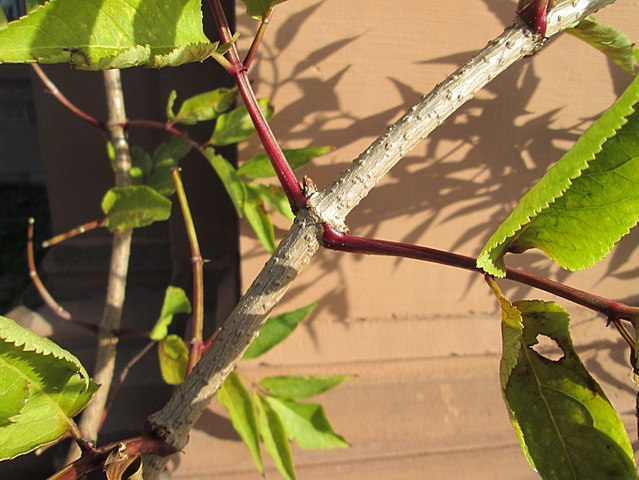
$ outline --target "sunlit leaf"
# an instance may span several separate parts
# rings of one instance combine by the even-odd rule
[[[231,373],[226,379],[217,393],[218,399],[228,412],[234,428],[247,446],[256,465],[261,474],[264,470],[260,448],[256,411],[256,408],[251,397],[242,382],[239,376],[235,373]]]
[[[146,186],[133,186],[124,188],[111,188],[102,200],[102,208],[107,217],[106,225],[111,231],[142,227],[158,221],[163,221],[169,219],[171,208],[171,202],[153,189]]]
[[[275,239],[274,228],[269,214],[266,212],[262,198],[259,193],[255,190],[251,184],[245,184],[247,195],[244,207],[244,213],[246,218],[267,252],[272,253],[275,249]]]
[[[0,316],[0,399],[0,460],[10,459],[29,452],[41,446],[54,441],[63,435],[69,428],[68,420],[81,412],[90,401],[98,387],[89,377],[86,371],[76,357],[49,340],[39,336],[9,319]]]
[[[566,269],[576,270],[590,267],[607,255],[616,242],[639,221],[639,114],[633,109],[639,98],[639,76],[617,102],[584,133],[574,146],[520,201],[512,213],[489,240],[478,257],[477,265],[492,275],[505,276],[504,255],[509,252],[519,253],[533,247],[540,249]]]
[[[266,401],[278,415],[284,425],[287,435],[302,448],[312,450],[323,450],[349,447],[348,441],[333,431],[322,406],[318,404],[309,404],[296,402],[292,400],[273,397],[265,397]]]
[[[150,338],[157,341],[162,340],[168,333],[168,328],[172,322],[174,314],[183,313],[191,313],[191,307],[190,302],[184,290],[178,287],[170,286],[166,289],[160,316],[150,334]]]
[[[257,19],[261,19],[268,11],[276,5],[282,3],[287,0],[242,0],[247,7],[247,14],[253,18]]]
[[[247,195],[246,187],[237,174],[235,167],[223,157],[216,154],[215,150],[209,147],[204,150],[205,154],[222,182],[234,205],[239,218],[243,217],[244,211],[244,206]]]
[[[181,337],[172,334],[163,338],[158,344],[158,353],[161,372],[165,382],[172,385],[177,385],[183,382],[187,370],[189,354],[189,349]]]
[[[259,334],[246,351],[243,358],[248,359],[256,358],[265,353],[288,337],[302,321],[306,319],[317,306],[317,301],[294,311],[271,317],[266,321],[260,330]]]
[[[296,218],[292,211],[287,197],[281,187],[270,185],[263,185],[254,183],[250,183],[251,188],[260,195],[263,201],[270,204],[286,218],[292,222]]]
[[[277,397],[292,399],[299,398],[305,398],[315,396],[334,388],[351,377],[347,375],[333,375],[329,376],[285,376],[265,377],[258,383],[268,391],[269,395]]]
[[[566,30],[566,32],[571,34],[599,50],[606,55],[622,68],[630,73],[635,74],[637,63],[634,57],[633,50],[634,45],[625,34],[608,25],[599,22],[592,17],[586,17],[574,27]]]
[[[270,405],[262,395],[256,395],[255,399],[258,415],[259,431],[265,446],[280,473],[288,480],[295,480],[296,476],[290,446],[285,428],[280,418]]]
[[[246,107],[242,106],[230,112],[220,115],[217,119],[214,132],[208,143],[218,146],[236,143],[249,137],[256,131]],[[268,98],[259,99],[259,106],[268,121],[273,113],[273,108],[270,106]]]
[[[506,306],[502,328],[504,333],[503,356],[501,366],[501,383],[510,416],[525,453],[544,479],[596,480],[606,478],[637,479],[631,446],[619,416],[599,386],[583,365],[574,349],[568,328],[570,319],[567,312],[554,302],[524,301],[509,305],[507,301],[502,301],[502,308]],[[562,357],[554,361],[535,350],[542,337],[546,337],[561,350]]]
[[[181,106],[178,112],[173,119],[178,122],[188,125],[193,125],[198,122],[211,120],[227,110],[231,107],[237,95],[238,90],[235,88],[230,89],[226,88],[218,88],[218,89],[193,96],[185,100]]]
[[[238,173],[250,178],[268,178],[277,176],[266,153],[259,153],[239,167]],[[325,155],[331,152],[333,148],[326,146],[308,147],[296,149],[284,149],[283,152],[288,162],[292,169],[297,169],[307,164],[312,160],[317,157]]]
[[[216,51],[217,43],[211,43],[202,30],[201,0],[182,0],[178,2],[168,0],[82,0],[81,9],[77,0],[51,0],[0,31],[0,63],[72,63],[76,68],[92,70],[138,66],[160,67],[204,60]]]

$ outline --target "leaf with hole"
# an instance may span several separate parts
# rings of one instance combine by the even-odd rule
[[[169,327],[175,314],[182,313],[191,313],[191,304],[184,290],[178,287],[170,286],[166,289],[160,316],[150,334],[150,338],[157,341],[161,340],[167,336]]]
[[[565,269],[576,270],[590,267],[607,255],[616,242],[633,228],[639,219],[639,114],[634,108],[639,98],[639,77],[637,77],[616,103],[595,122],[563,157],[522,199],[510,215],[487,242],[477,259],[477,266],[496,276],[505,276],[504,255],[509,252],[520,253],[531,248],[539,248]]]
[[[290,399],[301,398],[306,398],[318,395],[334,388],[351,377],[347,375],[332,375],[328,376],[283,376],[265,377],[258,384],[268,391],[269,395],[272,396]]]
[[[158,221],[163,221],[169,219],[171,208],[171,202],[166,198],[153,189],[147,186],[132,186],[123,188],[113,188],[109,190],[102,200],[102,208],[106,216],[106,226],[112,231],[143,227]]]
[[[83,8],[78,8],[78,0],[51,0],[41,7],[0,30],[0,63],[71,63],[78,69],[97,70],[138,66],[161,67],[205,60],[217,51],[218,43],[211,43],[203,32],[201,0],[183,0],[178,2],[167,0],[82,0]]]
[[[176,385],[181,384],[186,376],[189,356],[189,350],[182,338],[174,334],[170,334],[163,338],[158,344],[158,354],[161,373],[165,382],[171,385]]]
[[[244,105],[230,112],[220,115],[217,119],[214,131],[208,143],[217,146],[227,145],[239,142],[248,138],[256,131],[247,109]],[[268,121],[272,117],[273,109],[270,105],[268,98],[263,98],[258,101],[259,106],[265,117]]]
[[[239,376],[235,373],[231,373],[226,379],[217,393],[217,397],[228,413],[234,428],[248,448],[255,463],[260,473],[264,471],[259,441],[259,435],[256,412],[256,407],[250,395],[244,386]]]
[[[262,439],[267,450],[273,459],[278,471],[288,480],[295,480],[296,476],[289,442],[286,430],[279,416],[271,407],[269,402],[262,396],[256,393],[255,398],[255,404],[257,408],[259,429]]]
[[[502,324],[503,338],[503,353],[500,372],[503,394],[512,421],[525,454],[544,479],[567,479],[592,480],[605,478],[636,479],[636,470],[631,446],[620,418],[600,387],[581,362],[573,346],[569,331],[569,314],[555,302],[523,301],[512,304],[501,298],[504,320]],[[554,341],[563,353],[560,359],[552,360],[537,352],[537,345],[543,335]]]
[[[10,459],[26,453],[56,440],[66,433],[69,427],[69,419],[80,413],[90,401],[98,387],[89,377],[86,371],[76,357],[49,340],[39,336],[10,319],[0,316],[0,395],[2,399],[0,403],[0,460]]]
[[[232,106],[238,92],[237,88],[218,88],[218,89],[193,96],[185,100],[181,106],[178,112],[172,119],[177,122],[188,125],[194,125],[199,122],[213,120]]]
[[[253,184],[247,183],[245,184],[247,195],[244,207],[244,214],[246,218],[267,252],[272,253],[275,249],[275,237],[274,228],[269,214],[266,210],[261,196],[257,190],[253,188]]]
[[[565,31],[584,41],[593,47],[599,50],[606,55],[619,66],[631,74],[635,73],[637,65],[633,50],[634,45],[625,34],[608,25],[602,23],[591,17],[586,17],[575,26]]]
[[[261,328],[259,334],[253,341],[244,354],[244,359],[250,359],[258,357],[265,353],[284,340],[291,334],[300,323],[306,319],[317,306],[317,301],[294,311],[271,317],[267,320]]]
[[[334,432],[321,405],[296,402],[292,400],[266,396],[265,400],[278,415],[282,422],[288,436],[302,448],[310,450],[323,450],[349,447],[348,442],[341,436]]]
[[[268,178],[275,177],[276,173],[272,166],[266,153],[258,153],[239,167],[238,174],[251,178]],[[294,149],[284,149],[283,152],[289,165],[293,169],[297,169],[307,164],[315,158],[325,155],[331,152],[333,148],[326,146],[309,147]]]

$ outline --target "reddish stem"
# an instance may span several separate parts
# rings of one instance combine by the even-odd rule
[[[248,52],[244,60],[243,64],[245,69],[249,71],[257,52],[265,34],[267,28],[270,22],[274,10],[271,6],[261,20],[259,28],[254,37]]]
[[[231,65],[229,72],[235,79],[238,88],[264,148],[268,156],[291,206],[292,212],[296,213],[307,205],[307,202],[300,185],[285,157],[263,113],[259,107],[258,102],[247,75],[247,71],[240,57],[232,36],[231,30],[219,0],[208,0],[208,4],[218,29],[222,42],[231,44],[226,56]]]
[[[364,238],[350,235],[339,232],[324,223],[322,240],[323,246],[329,249],[353,253],[394,256],[408,258],[446,265],[478,273],[485,274],[483,270],[477,267],[475,259],[450,252],[414,245],[375,239]],[[639,317],[639,308],[617,302],[529,273],[517,269],[507,268],[505,278],[523,284],[545,291],[602,314],[609,318],[623,319],[633,321]]]
[[[547,17],[550,0],[520,0],[516,12],[520,19],[534,31],[538,35],[544,36],[547,28]]]

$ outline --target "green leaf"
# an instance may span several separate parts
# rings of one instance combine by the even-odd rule
[[[222,113],[229,109],[232,105],[238,92],[237,88],[218,88],[218,89],[193,96],[183,102],[178,113],[173,119],[178,122],[188,125],[193,125],[198,122],[212,120]]]
[[[172,158],[166,158],[154,163],[152,171],[148,178],[148,186],[156,191],[161,195],[165,197],[169,197],[174,193],[176,189],[171,172],[175,168],[177,167],[177,161]]]
[[[246,185],[251,187],[256,192],[259,194],[262,200],[269,203],[286,218],[292,222],[296,218],[292,211],[287,197],[281,187],[270,185],[264,185],[253,183],[247,183]]]
[[[295,441],[300,447],[310,450],[323,450],[339,448],[346,448],[350,446],[344,438],[334,432],[321,405],[301,403],[290,400],[273,397],[265,397],[266,401],[277,414],[283,423],[289,437]]]
[[[130,150],[132,164],[131,173],[132,180],[134,184],[139,184],[143,183],[152,170],[153,164],[150,154],[143,148],[136,146],[132,146]]]
[[[2,7],[1,5],[0,7],[0,29],[4,29],[7,26],[8,20],[6,16]]]
[[[266,153],[259,153],[243,164],[238,168],[238,173],[250,178],[268,178],[277,176]],[[284,149],[283,152],[291,168],[297,169],[307,164],[314,158],[328,154],[332,151],[332,147],[326,146],[310,147],[294,149]]]
[[[107,217],[106,225],[111,231],[128,229],[146,226],[158,221],[163,221],[169,219],[171,208],[171,202],[150,187],[144,186],[133,186],[124,188],[111,188],[102,200],[102,208]]]
[[[584,41],[593,47],[599,50],[607,56],[623,69],[632,74],[635,73],[637,64],[633,52],[633,44],[626,35],[622,33],[610,26],[599,22],[592,17],[587,17],[573,27],[566,30],[567,32]]]
[[[175,102],[177,98],[177,94],[176,90],[172,90],[169,95],[168,100],[167,98],[166,113],[167,119],[171,120],[175,120],[175,115],[173,110]]]
[[[554,302],[522,301],[510,306],[521,313],[521,324],[512,311],[505,312],[504,358],[501,365],[502,388],[511,419],[519,435],[523,450],[544,479],[562,479],[596,480],[606,478],[637,479],[631,446],[620,418],[599,386],[583,365],[574,349],[568,328],[570,319],[567,312]],[[563,355],[559,360],[551,360],[535,349],[542,337],[557,344]]]
[[[170,286],[166,289],[160,316],[150,334],[150,338],[157,341],[161,340],[167,336],[169,327],[175,314],[182,313],[191,313],[191,307],[190,302],[184,290],[178,287]]]
[[[269,214],[265,210],[263,201],[258,191],[254,189],[251,183],[245,184],[247,195],[244,205],[244,213],[252,228],[263,245],[266,250],[271,254],[275,249],[275,239],[274,228]]]
[[[163,378],[166,383],[173,385],[181,384],[185,380],[189,356],[189,349],[181,337],[172,334],[163,338],[158,344],[158,354],[160,367]]]
[[[237,374],[233,372],[226,379],[217,393],[218,399],[226,409],[229,415],[234,428],[248,448],[255,463],[260,473],[264,471],[259,441],[259,434],[257,422],[256,408],[251,397]]]
[[[153,153],[152,159],[154,164],[166,159],[171,158],[177,162],[186,156],[191,151],[192,147],[186,142],[178,136],[171,136],[168,140],[160,144]]]
[[[330,376],[285,376],[265,377],[258,383],[272,396],[290,399],[311,397],[322,393],[334,388],[351,377],[347,375],[332,375]]]
[[[297,310],[269,318],[260,329],[259,334],[253,341],[244,354],[243,359],[252,359],[260,356],[268,351],[288,337],[303,320],[305,320],[316,307],[318,303],[314,302]]]
[[[563,157],[522,199],[510,215],[489,240],[478,257],[477,265],[492,275],[505,276],[504,255],[508,252],[520,253],[530,248],[539,248],[563,267],[572,270],[588,268],[607,255],[616,242],[639,221],[639,116],[633,108],[639,99],[639,77],[637,77],[619,100],[592,125]]]
[[[267,450],[273,459],[277,468],[284,477],[288,480],[294,480],[296,477],[290,446],[284,426],[280,418],[263,396],[255,394],[255,404],[257,408],[259,429],[262,439]]]
[[[70,63],[79,69],[96,70],[137,66],[160,67],[204,60],[216,51],[218,44],[210,42],[202,30],[201,0],[182,0],[177,2],[170,0],[83,0],[80,9],[77,0],[51,0],[0,31],[0,63]]]
[[[0,316],[0,416],[0,460],[10,459],[56,440],[64,434],[69,428],[68,420],[81,412],[90,401],[98,387],[89,377],[77,358],[48,339],[39,336],[9,319]]]
[[[238,216],[243,218],[244,206],[247,195],[246,187],[237,174],[235,167],[223,157],[216,154],[213,148],[207,147],[203,151],[223,184],[236,209]]]
[[[220,146],[236,143],[249,137],[256,131],[246,107],[242,106],[230,112],[220,115],[217,120],[213,134],[208,143],[213,145]],[[264,98],[259,100],[259,106],[268,121],[273,113],[273,109],[269,104],[269,98]]]
[[[258,19],[262,19],[264,15],[266,15],[268,11],[276,5],[282,3],[287,0],[242,0],[247,7],[247,14],[253,18]]]

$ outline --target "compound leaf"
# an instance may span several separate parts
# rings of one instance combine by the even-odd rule
[[[349,447],[348,442],[342,437],[334,432],[321,405],[301,403],[290,400],[266,396],[265,400],[278,415],[284,425],[288,436],[304,449],[315,450],[323,450]]]
[[[251,397],[237,374],[233,372],[226,379],[217,393],[218,399],[226,409],[229,415],[234,428],[238,433],[243,441],[247,446],[256,465],[260,473],[264,472],[259,440],[259,434],[256,411],[256,407]]]
[[[277,468],[284,477],[288,480],[295,480],[296,476],[289,442],[286,430],[278,414],[271,408],[270,404],[265,398],[257,393],[255,403],[257,407],[259,427],[260,434],[267,450],[273,459]]]
[[[562,158],[522,199],[510,215],[487,242],[477,260],[478,267],[495,276],[505,276],[504,255],[508,252],[520,253],[532,247],[540,249],[566,269],[573,270],[588,268],[607,255],[616,242],[639,221],[639,114],[633,109],[639,98],[639,77],[637,77],[616,103],[591,126]]]
[[[511,305],[502,298],[504,340],[501,373],[502,389],[509,413],[523,449],[532,465],[544,479],[569,479],[592,480],[604,478],[637,479],[631,446],[620,418],[600,387],[584,367],[574,349],[568,328],[570,319],[568,313],[554,302],[522,301]],[[562,357],[553,361],[535,349],[541,337],[546,337],[561,349]]]
[[[265,353],[281,342],[289,336],[301,322],[307,318],[317,305],[317,301],[294,311],[271,317],[267,320],[261,328],[259,334],[246,351],[243,358],[250,359],[258,357]]]
[[[75,0],[51,0],[0,31],[0,63],[70,63],[79,69],[96,70],[137,66],[160,67],[204,60],[217,50],[218,43],[211,43],[202,30],[201,0],[83,0],[80,4]]]
[[[98,387],[89,377],[85,369],[75,357],[49,340],[39,336],[10,319],[0,316],[0,395],[2,399],[0,409],[0,460],[10,459],[29,452],[41,446],[56,440],[64,434],[69,428],[68,420],[81,412],[90,401]]]
[[[237,173],[250,178],[266,178],[275,177],[276,173],[272,166],[266,153],[261,153],[257,154],[240,166]],[[294,149],[284,149],[283,152],[288,162],[292,169],[297,169],[307,164],[314,158],[325,155],[331,152],[332,148],[328,146],[322,146],[318,147],[309,147]]]
[[[167,336],[169,327],[175,314],[182,313],[191,313],[191,307],[190,302],[184,290],[178,287],[170,286],[166,290],[160,316],[150,334],[150,338],[157,341],[161,340]]]
[[[275,237],[274,228],[269,214],[265,209],[263,200],[259,192],[254,189],[252,183],[245,184],[247,194],[246,201],[244,205],[244,213],[252,228],[266,250],[271,254],[275,249]]]
[[[268,391],[269,395],[277,397],[290,399],[301,398],[306,398],[321,394],[337,386],[351,377],[347,375],[333,375],[329,376],[283,376],[265,377],[258,383]]]
[[[111,231],[142,227],[149,225],[157,221],[163,221],[169,219],[171,208],[171,201],[166,198],[153,189],[147,186],[133,186],[122,188],[113,188],[108,191],[102,201],[102,208],[106,216],[106,225]]]
[[[208,143],[217,146],[227,145],[239,142],[249,137],[256,131],[247,109],[244,105],[230,112],[220,115],[217,119],[214,131]],[[268,121],[273,115],[273,108],[270,106],[268,98],[261,98],[258,102],[260,108]]]

